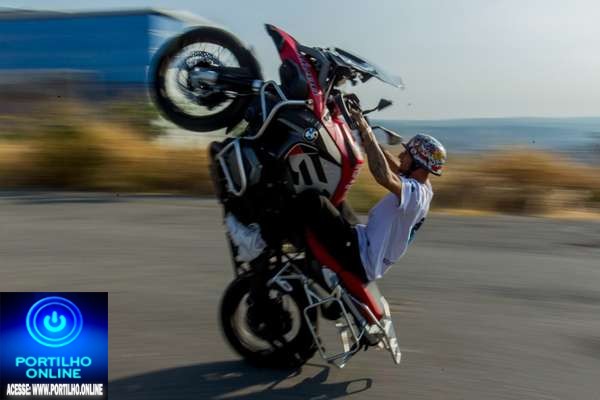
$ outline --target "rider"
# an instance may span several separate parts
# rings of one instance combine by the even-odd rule
[[[397,158],[380,147],[368,123],[359,111],[351,110],[352,117],[356,121],[368,160],[369,169],[376,182],[391,191],[370,210],[367,224],[353,224],[351,220],[331,203],[328,198],[314,191],[306,191],[299,196],[304,224],[311,231],[330,254],[339,261],[344,268],[351,271],[365,283],[380,278],[405,252],[415,233],[425,220],[433,194],[432,188],[428,178],[430,173],[440,176],[446,160],[446,151],[441,143],[431,136],[420,134],[416,135],[403,145],[405,149]]]

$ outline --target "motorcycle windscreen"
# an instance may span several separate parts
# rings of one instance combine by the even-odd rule
[[[395,76],[384,71],[384,69],[365,59],[342,49],[336,47],[334,50],[335,54],[351,67],[362,73],[376,78],[383,82],[399,88],[404,88],[404,84],[399,76]]]

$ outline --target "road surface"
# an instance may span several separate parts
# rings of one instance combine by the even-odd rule
[[[386,352],[360,352],[343,371],[329,366],[317,357],[294,373],[255,369],[241,362],[224,341],[217,323],[217,311],[222,291],[232,277],[218,206],[214,200],[152,196],[129,197],[101,194],[4,193],[0,194],[0,291],[109,291],[110,399],[316,399],[349,398],[390,399],[600,399],[600,223],[516,217],[455,217],[431,214],[406,256],[379,283],[391,306],[404,358],[400,367],[395,366]]]

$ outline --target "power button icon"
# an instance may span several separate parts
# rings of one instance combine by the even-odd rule
[[[27,315],[26,323],[29,334],[35,341],[45,346],[52,347],[62,347],[74,341],[79,335],[83,326],[83,317],[78,307],[71,301],[61,297],[53,296],[44,298],[35,303],[30,309]]]
[[[58,323],[57,311],[52,311],[52,316],[51,318],[48,314],[44,318],[44,326],[48,331],[53,332],[53,333],[62,331],[66,326],[66,318],[62,315],[60,315],[60,323]]]

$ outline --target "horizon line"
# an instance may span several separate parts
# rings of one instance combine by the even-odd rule
[[[472,121],[477,120],[498,120],[502,119],[506,120],[510,119],[514,120],[519,119],[527,119],[550,120],[557,120],[580,119],[600,119],[600,115],[593,116],[561,116],[557,117],[543,116],[512,116],[490,117],[460,117],[438,118],[423,118],[419,119],[411,118],[402,118],[398,117],[392,118],[377,118],[371,117],[375,120],[386,121],[421,121],[425,122],[430,121],[464,121],[468,120]]]

